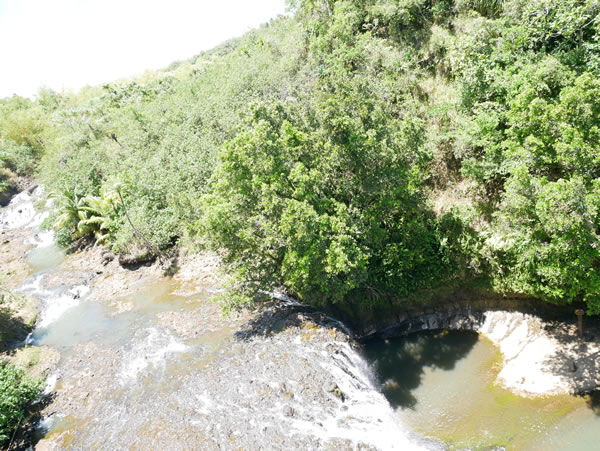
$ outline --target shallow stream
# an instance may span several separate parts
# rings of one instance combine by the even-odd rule
[[[483,336],[472,332],[420,332],[404,338],[370,341],[359,354],[339,323],[293,310],[271,315],[224,319],[209,298],[221,288],[212,282],[192,284],[193,290],[180,280],[165,278],[141,279],[116,296],[93,297],[95,287],[110,283],[115,276],[90,267],[72,268],[65,265],[69,258],[53,244],[53,233],[38,231],[43,215],[36,213],[32,205],[42,194],[20,194],[0,218],[0,228],[29,228],[27,261],[32,271],[19,290],[40,300],[41,310],[36,329],[26,342],[51,347],[60,351],[60,363],[47,380],[55,394],[39,427],[43,448],[238,449],[452,449],[501,447],[536,450],[593,450],[600,441],[599,397],[558,396],[530,399],[519,397],[494,384],[502,359],[497,348]]]
[[[25,242],[30,273],[18,290],[41,301],[39,319],[26,344],[51,347],[60,352],[60,361],[47,381],[51,398],[39,427],[39,449],[344,449],[360,447],[367,449],[424,449],[434,446],[405,429],[375,386],[369,369],[337,321],[292,308],[239,317],[222,318],[219,307],[208,300],[221,289],[205,274],[195,274],[190,283],[163,277],[143,277],[144,271],[128,273],[113,262],[111,268],[66,256],[54,246],[52,233],[38,230],[44,215],[36,215],[33,205],[42,197],[40,191],[17,196],[8,208],[0,212],[0,229],[29,229]],[[110,284],[112,290],[102,290],[99,296],[98,290]]]

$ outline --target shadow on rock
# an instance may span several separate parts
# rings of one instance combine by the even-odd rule
[[[235,333],[235,339],[243,341],[249,340],[255,337],[269,337],[291,328],[313,327],[316,323],[329,329],[342,329],[343,327],[341,323],[329,317],[325,314],[309,306],[293,304],[282,304],[276,301],[261,307],[251,320],[244,324],[241,329]]]
[[[375,339],[366,343],[364,349],[365,358],[372,364],[383,393],[393,408],[414,408],[418,402],[412,392],[421,385],[425,367],[433,367],[445,370],[450,370],[454,368],[456,363],[469,353],[478,340],[477,332],[455,331],[429,331],[392,339]]]
[[[577,336],[577,321],[574,315],[564,315],[564,316],[548,320],[544,320],[544,329],[555,338],[557,339],[560,344],[567,345],[574,343],[592,343],[597,341],[600,337],[600,317],[583,317],[583,336],[581,340]]]
[[[598,362],[598,358],[600,358],[600,351],[590,349],[586,342],[572,345],[565,349],[557,352],[545,362],[546,367],[552,374],[563,378],[569,383],[570,391],[574,393],[584,393],[593,390],[597,387],[597,381],[599,373]]]
[[[13,436],[7,451],[20,451],[31,450],[33,446],[45,436],[48,431],[38,427],[42,418],[42,411],[52,403],[56,397],[55,393],[50,393],[44,395],[30,406],[28,410],[29,415]]]
[[[2,306],[2,298],[0,294],[0,353],[11,349],[15,346],[22,343],[31,331],[33,327],[24,323],[21,318],[13,314],[11,310]]]
[[[559,348],[545,363],[545,369],[554,375],[562,378],[568,386],[569,391],[573,393],[587,393],[597,389],[600,376],[600,368],[598,359],[600,358],[600,347],[597,340],[600,335],[600,322],[595,318],[584,318],[584,331],[582,339],[577,337],[576,328],[576,322],[570,318],[545,324],[544,329],[559,343]],[[596,413],[594,406],[600,406],[600,395],[595,395],[592,407]]]

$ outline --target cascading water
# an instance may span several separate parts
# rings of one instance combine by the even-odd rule
[[[41,199],[44,191],[43,187],[39,186],[30,191],[24,191],[15,196],[11,201],[7,207],[0,212],[0,230],[5,230],[21,228],[37,228],[48,216],[48,212],[44,211],[38,212],[33,204]]]
[[[18,291],[40,300],[40,311],[37,327],[27,343],[52,346],[62,354],[58,369],[48,377],[46,390],[55,390],[55,401],[47,408],[40,426],[59,447],[90,448],[150,447],[177,448],[315,449],[325,447],[364,447],[384,449],[422,449],[436,447],[434,443],[420,440],[403,426],[373,382],[373,377],[364,360],[348,343],[342,325],[323,327],[312,322],[308,313],[305,322],[272,335],[255,334],[248,339],[236,334],[246,321],[223,320],[208,299],[220,287],[209,284],[194,291],[171,279],[137,281],[134,294],[122,299],[91,300],[98,268],[78,268],[77,278],[61,265],[65,256],[53,245],[53,232],[39,231],[39,225],[48,214],[36,212],[33,204],[41,198],[42,190],[38,189],[31,194],[21,193],[0,216],[1,228],[30,228],[26,244],[33,247],[29,260],[33,274],[25,279]]]
[[[403,345],[409,358],[391,365],[405,379],[389,376],[382,378],[381,368],[375,364],[377,375],[349,343],[344,325],[330,320],[323,325],[309,314],[296,313],[278,321],[268,320],[267,328],[284,321],[277,333],[260,333],[262,326],[248,334],[234,332],[244,329],[244,320],[223,320],[207,298],[220,291],[218,284],[207,282],[194,287],[177,280],[151,278],[138,280],[124,295],[92,296],[102,283],[126,270],[114,268],[100,278],[97,267],[81,265],[74,274],[62,252],[53,245],[53,232],[38,230],[47,213],[37,213],[33,204],[41,201],[42,189],[16,196],[7,208],[0,210],[0,230],[28,230],[21,240],[30,250],[27,258],[32,274],[24,280],[18,291],[40,300],[40,313],[36,329],[26,342],[55,347],[62,354],[57,370],[48,376],[46,391],[55,390],[55,397],[40,425],[55,446],[70,448],[220,448],[318,449],[322,448],[443,449],[441,442],[417,437],[405,424],[425,435],[468,446],[504,444],[533,449],[540,443],[546,449],[587,449],[598,440],[598,417],[579,400],[569,397],[529,400],[515,396],[493,384],[498,366],[497,349],[484,339],[469,344],[451,366],[444,360],[453,355],[452,346],[442,336],[421,340],[418,335]],[[540,332],[542,326],[531,316],[489,311],[470,325],[489,336],[508,358],[498,379],[508,384],[521,384],[525,391],[534,392],[564,385],[560,378],[523,378],[520,374],[524,359],[540,371],[557,345]],[[199,277],[184,267],[189,279],[212,280],[206,273]],[[423,352],[434,352],[430,367],[422,358]],[[513,424],[528,425],[526,433]],[[440,322],[427,320],[428,328]]]

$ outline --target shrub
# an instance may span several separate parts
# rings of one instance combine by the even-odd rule
[[[66,188],[53,196],[57,201],[52,226],[57,232],[57,242],[67,243],[71,240],[90,235],[94,237],[96,243],[104,243],[109,237],[110,232],[114,229],[114,224],[121,212],[120,198],[115,190],[101,191],[99,196],[88,196],[80,197]],[[65,240],[64,233],[68,233],[70,239]]]
[[[598,179],[588,186],[581,177],[574,177],[568,180],[549,181],[542,177],[533,177],[522,167],[509,179],[503,202],[497,215],[497,236],[502,242],[495,250],[496,267],[500,270],[492,274],[496,288],[505,291],[524,293],[558,304],[570,303],[575,300],[587,301],[589,313],[600,313],[600,273],[598,269],[600,258],[600,186]]]
[[[0,136],[0,167],[7,168],[19,174],[26,175],[32,174],[36,168],[39,157],[32,148],[24,144],[19,145],[11,139]]]
[[[0,168],[0,204],[3,204],[8,201],[10,193],[14,190],[16,186],[15,181],[15,177],[13,173],[9,170],[4,168]]]
[[[384,296],[404,297],[419,289],[436,285],[455,269],[445,254],[435,217],[428,211],[420,186],[419,155],[421,149],[422,123],[408,114],[403,120],[390,120],[377,105],[372,104],[366,94],[352,92],[342,96],[328,95],[315,111],[306,112],[284,105],[262,106],[255,109],[247,129],[226,145],[215,179],[214,191],[206,197],[202,226],[215,250],[225,247],[225,262],[236,277],[236,300],[250,301],[256,294],[284,285],[306,302],[317,304],[336,303],[352,297],[370,303]]]
[[[42,381],[34,381],[27,376],[23,370],[19,369],[4,361],[0,361],[0,444],[5,443],[9,440],[14,431],[21,424],[25,417],[27,406],[38,397],[41,389]]]

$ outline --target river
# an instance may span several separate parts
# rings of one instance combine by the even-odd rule
[[[0,229],[26,231],[17,235],[29,273],[24,275],[18,291],[40,301],[38,322],[26,345],[58,350],[61,360],[47,375],[47,391],[51,397],[38,426],[38,449],[366,449],[480,449],[484,448],[588,450],[600,442],[600,423],[597,396],[579,397],[565,395],[530,398],[516,396],[498,384],[496,378],[504,363],[498,348],[483,335],[466,331],[431,331],[415,333],[403,338],[375,339],[359,347],[341,322],[296,305],[274,304],[262,310],[223,317],[211,298],[222,291],[214,257],[185,258],[176,277],[164,277],[156,267],[126,270],[94,248],[69,257],[54,245],[54,233],[38,229],[46,213],[37,213],[33,205],[42,202],[43,194],[39,189],[31,193],[22,193],[0,212]]]
[[[182,262],[177,277],[165,277],[155,268],[122,269],[115,260],[107,263],[96,248],[79,254],[67,256],[53,244],[53,233],[38,230],[43,216],[34,212],[33,205],[42,201],[41,191],[19,194],[1,214],[2,229],[27,229],[23,243],[30,271],[19,287],[19,292],[39,299],[40,311],[36,327],[26,344],[58,350],[61,359],[46,379],[50,399],[38,428],[37,449],[404,449],[428,449],[435,445],[406,429],[375,384],[373,374],[342,324],[324,315],[298,306],[277,304],[258,311],[222,317],[219,307],[209,299],[221,290],[212,256]]]

